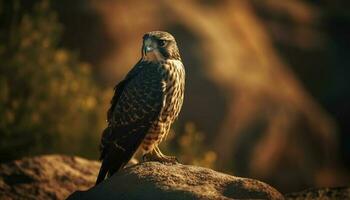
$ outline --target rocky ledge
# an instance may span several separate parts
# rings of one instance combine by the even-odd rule
[[[0,165],[0,199],[67,199],[71,200],[80,199],[169,199],[266,199],[285,199],[278,191],[267,184],[257,180],[237,177],[225,174],[206,168],[181,164],[167,165],[155,162],[147,162],[139,164],[126,168],[100,184],[94,188],[94,182],[98,172],[100,164],[99,162],[86,160],[78,157],[73,157],[57,155],[48,155],[29,158],[25,158]],[[350,188],[343,188],[329,189],[323,189],[307,190],[302,192],[286,195],[286,199],[337,199],[340,197],[346,199],[350,197]]]
[[[178,164],[172,165],[166,165],[156,162],[146,162],[125,169],[97,186],[85,192],[75,192],[68,200],[83,199],[99,199],[103,196],[106,199],[172,199],[177,200],[182,199],[186,200],[201,199],[221,199],[225,200],[234,199],[283,199],[282,195],[276,190],[270,186],[262,182],[256,180],[236,177],[214,171],[210,169],[194,166]]]
[[[84,190],[90,188],[93,184],[100,166],[100,163],[96,161],[91,161],[77,157],[73,157],[57,155],[48,155],[29,158],[25,158],[0,165],[0,200],[15,199],[65,199],[68,195],[77,190]]]

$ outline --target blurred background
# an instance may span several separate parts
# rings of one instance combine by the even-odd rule
[[[106,114],[115,84],[123,78],[139,58],[143,33],[154,30],[164,30],[173,34],[177,40],[186,70],[186,89],[184,106],[172,133],[162,147],[169,155],[176,155],[182,163],[208,167],[237,176],[256,178],[266,182],[283,192],[291,192],[311,187],[347,185],[350,180],[350,22],[349,2],[340,0],[296,0],[292,1],[266,0],[181,0],[177,1],[155,0],[138,1],[98,0],[55,1],[41,0],[0,0],[0,163],[26,156],[55,153],[81,156],[90,159],[97,159],[100,135],[106,124]]]

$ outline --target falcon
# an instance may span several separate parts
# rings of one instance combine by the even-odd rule
[[[103,132],[100,145],[100,159],[102,163],[96,182],[96,185],[103,181],[108,173],[109,177],[124,167],[136,152],[141,152],[144,160],[149,160],[163,162],[176,162],[176,158],[171,156],[167,156],[162,153],[158,146],[162,140],[166,137],[172,124],[178,116],[183,103],[185,80],[185,71],[175,39],[171,34],[161,31],[147,32],[143,37],[142,52],[141,58],[137,63],[128,73],[124,79],[115,86],[115,92],[111,101],[111,105],[107,113],[107,119],[108,125]]]

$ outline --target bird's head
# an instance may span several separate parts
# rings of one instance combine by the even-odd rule
[[[151,62],[159,62],[162,60],[170,59],[181,60],[178,48],[174,37],[169,33],[161,31],[153,31],[145,34],[143,37],[142,56],[144,61],[145,60]]]

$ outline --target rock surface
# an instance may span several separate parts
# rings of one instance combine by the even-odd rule
[[[93,187],[99,168],[99,163],[95,161],[89,161],[81,158],[56,155],[49,155],[23,159],[0,165],[0,199],[64,199],[73,193],[69,198],[70,200],[79,199],[283,199],[282,195],[273,188],[266,184],[256,180],[236,177],[214,171],[210,169],[199,167],[179,164],[173,165],[166,165],[155,162],[147,162],[129,167],[97,186]],[[79,190],[88,190],[85,192],[73,192]]]
[[[256,180],[236,177],[214,171],[210,169],[199,167],[179,164],[171,165],[166,165],[156,162],[146,162],[125,169],[99,185],[90,189],[86,192],[75,192],[68,200],[83,199],[99,199],[102,197],[105,199],[188,199],[238,199],[284,199],[278,191],[266,184]]]
[[[26,158],[3,164],[0,165],[0,200],[15,199],[65,199],[68,195],[77,190],[82,190],[87,189],[93,185],[100,165],[99,162],[86,160],[78,157],[74,157],[55,155],[50,155],[46,156],[42,156],[30,158]]]
[[[71,200],[82,199],[166,199],[221,199],[225,200],[234,199],[285,199],[277,190],[264,183],[253,179],[241,178],[225,174],[206,168],[194,166],[178,164],[174,165],[166,165],[155,162],[148,162],[131,166],[126,168],[119,173],[108,179],[97,186],[93,187],[100,165],[98,161],[90,161],[82,158],[76,157],[57,155],[48,155],[29,158],[25,158],[7,163],[0,164],[0,200],[21,199],[67,199]],[[350,199],[350,187],[345,188],[335,188],[313,189],[288,194],[284,197],[288,200],[310,200],[323,199],[327,200],[338,199]]]

